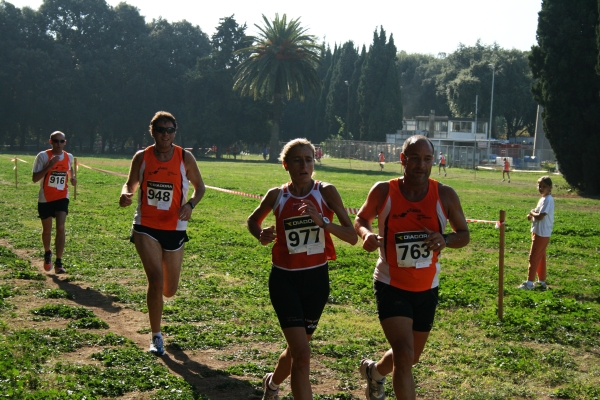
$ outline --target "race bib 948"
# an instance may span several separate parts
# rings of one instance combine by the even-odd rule
[[[397,259],[397,263],[399,267],[414,267],[421,268],[429,266],[432,260],[433,254],[428,248],[424,241],[428,236],[428,234],[422,231],[415,231],[413,232],[405,232],[395,233],[395,239]]]
[[[322,229],[317,226],[310,216],[299,216],[295,217],[284,219],[284,226],[287,246],[290,254],[306,252],[308,255],[322,253],[324,252],[325,244]]]
[[[147,204],[156,207],[160,210],[169,210],[172,202],[174,184],[170,183],[147,181]]]
[[[48,182],[48,186],[51,187],[55,188],[58,190],[64,190],[67,177],[67,172],[65,171],[52,171],[49,178]]]

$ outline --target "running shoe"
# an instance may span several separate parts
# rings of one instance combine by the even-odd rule
[[[44,257],[44,268],[46,271],[50,271],[52,268],[52,252],[53,251],[49,250],[45,252]]]
[[[66,269],[64,268],[61,260],[57,259],[55,263],[55,267],[54,267],[56,275],[57,274],[62,274],[66,273]]]
[[[268,385],[272,378],[273,373],[267,373],[263,378],[263,385],[262,385],[264,393],[262,399],[263,400],[279,400],[279,388],[275,390],[270,389]]]
[[[385,392],[384,388],[385,378],[379,381],[377,381],[371,378],[371,368],[376,364],[375,361],[367,359],[362,359],[360,366],[360,373],[363,378],[367,381],[367,386],[365,390],[366,400],[385,400]]]
[[[547,286],[546,282],[541,281],[537,281],[536,283],[535,281],[535,286],[540,289],[543,290],[547,290]]]
[[[526,290],[530,290],[534,289],[534,288],[533,284],[529,285],[527,281],[525,281],[517,288],[520,289]]]
[[[164,342],[162,336],[153,336],[149,349],[149,352],[158,356],[160,356],[164,355],[165,351],[164,350]]]

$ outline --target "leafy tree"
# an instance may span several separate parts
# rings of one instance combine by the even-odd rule
[[[194,142],[203,147],[217,145],[217,156],[220,157],[223,148],[239,140],[249,142],[260,141],[260,133],[257,138],[256,132],[266,131],[265,123],[266,119],[264,110],[268,110],[268,105],[263,103],[255,103],[246,98],[243,98],[232,90],[235,69],[243,60],[244,54],[236,52],[250,44],[245,33],[246,25],[239,26],[233,16],[220,19],[220,23],[211,39],[211,55],[200,60],[194,69],[189,71],[186,77],[185,96],[189,105],[186,114],[187,119],[196,127],[193,137]]]
[[[329,88],[326,99],[326,123],[328,136],[333,136],[337,135],[340,129],[339,119],[346,122],[348,118],[349,110],[350,93],[349,84],[353,74],[355,63],[358,58],[358,54],[352,41],[347,41],[339,50],[339,57],[337,58],[335,66],[333,66]]]
[[[373,43],[370,48],[361,70],[361,74],[358,89],[358,103],[362,124],[360,134],[361,140],[381,141],[385,139],[385,133],[394,132],[402,127],[402,106],[400,96],[400,87],[395,64],[396,48],[392,37],[387,42],[385,30],[380,27],[380,33],[374,32]],[[388,70],[392,68],[393,72]]]
[[[348,126],[347,128],[350,137],[360,137],[360,133],[362,122],[359,112],[358,97],[358,91],[363,63],[366,59],[367,55],[366,46],[363,45],[360,54],[355,62],[353,74],[349,82],[349,92],[350,96],[349,100],[350,104],[349,109],[350,107],[349,115],[350,113],[349,121],[347,121]]]
[[[417,116],[429,115],[430,110],[435,110],[438,115],[450,115],[450,111],[444,95],[437,90],[437,77],[442,71],[445,60],[445,54],[436,57],[429,54],[408,54],[403,50],[397,55],[398,59],[397,63],[400,80],[403,111],[404,118],[413,118]]]
[[[288,22],[285,13],[280,20],[277,13],[275,19],[270,22],[263,14],[264,27],[255,25],[260,32],[258,37],[252,37],[253,45],[239,51],[241,53],[250,53],[249,57],[241,63],[234,78],[234,90],[239,90],[242,95],[252,95],[255,100],[259,98],[273,99],[273,123],[270,144],[270,162],[276,162],[279,145],[279,130],[284,96],[288,100],[295,97],[304,99],[306,91],[317,93],[321,86],[321,82],[315,68],[320,61],[320,46],[315,43],[315,37],[306,34],[306,29],[302,28],[298,19],[293,19]]]
[[[530,92],[530,87],[533,81],[527,62],[528,53],[517,50],[506,50],[495,44],[486,46],[478,40],[474,46],[459,45],[458,49],[446,58],[441,72],[438,76],[438,91],[445,94],[452,115],[459,117],[473,117],[475,113],[475,99],[478,94],[478,117],[489,117],[491,97],[492,74],[495,73],[494,106],[494,117],[503,119],[502,124],[506,126],[506,132],[507,138],[515,137],[522,130],[528,130],[532,135],[535,122],[536,105]],[[497,129],[498,124],[494,124],[493,129]],[[494,64],[493,71],[489,65]],[[499,137],[493,133],[492,137]]]
[[[576,2],[565,0],[544,0],[539,14],[537,33],[538,46],[533,46],[529,60],[533,75],[536,80],[532,90],[536,100],[544,109],[542,115],[545,132],[560,165],[560,169],[568,183],[579,190],[591,194],[600,194],[600,165],[597,161],[597,156],[600,152],[600,79],[595,70],[598,61],[597,32],[599,13],[597,0],[583,0]]]

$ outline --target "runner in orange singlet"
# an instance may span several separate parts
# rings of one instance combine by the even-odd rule
[[[188,151],[173,144],[176,133],[177,125],[175,118],[169,113],[161,111],[155,114],[150,124],[150,133],[154,140],[155,144],[137,152],[133,158],[126,183],[123,187],[119,202],[121,207],[131,206],[133,194],[139,186],[137,206],[132,229],[131,238],[141,259],[148,280],[147,303],[152,336],[149,352],[158,355],[164,355],[164,343],[161,332],[161,321],[163,306],[163,296],[172,297],[177,291],[184,249],[184,243],[188,240],[186,232],[187,222],[190,218],[193,210],[204,195],[205,187],[194,156]],[[194,187],[193,196],[187,201],[189,183]]]
[[[65,134],[57,130],[51,134],[49,142],[53,148],[42,152],[37,155],[33,165],[32,176],[33,183],[40,181],[40,188],[38,196],[38,211],[42,224],[42,239],[44,247],[44,269],[49,272],[52,268],[51,234],[52,230],[52,218],[56,218],[56,233],[55,242],[56,258],[54,266],[56,274],[67,272],[61,262],[65,244],[65,223],[68,212],[69,199],[68,184],[69,178],[72,185],[76,186],[76,180],[73,176],[73,156],[63,150],[66,144]]]
[[[334,185],[313,180],[315,148],[307,139],[295,139],[285,145],[280,155],[284,167],[289,174],[291,182],[269,190],[259,205],[247,220],[249,232],[265,246],[274,241],[272,252],[272,267],[269,279],[269,291],[271,300],[288,346],[281,354],[274,372],[266,374],[263,380],[264,400],[278,399],[279,385],[291,374],[291,390],[295,400],[313,399],[309,378],[310,368],[310,353],[309,342],[315,330],[329,295],[328,260],[336,260],[331,234],[351,244],[355,244],[358,239],[338,192]],[[262,228],[261,224],[272,210],[276,220],[275,226]],[[339,221],[339,225],[331,222],[334,212]]]
[[[441,173],[441,169],[443,168],[444,170],[444,176],[446,176],[446,158],[442,151],[441,153],[440,151],[438,158],[439,162],[438,171],[438,175],[442,174]]]
[[[445,247],[458,248],[466,246],[469,241],[469,232],[458,196],[452,188],[429,178],[434,160],[434,149],[430,139],[416,134],[405,141],[401,155],[401,162],[404,167],[403,177],[375,184],[369,193],[366,201],[359,211],[354,224],[357,233],[363,240],[363,248],[370,252],[379,250],[379,257],[374,274],[374,286],[379,320],[391,347],[378,362],[366,359],[361,361],[360,374],[367,380],[366,399],[385,400],[384,382],[387,374],[392,373],[394,391],[397,399],[415,399],[415,386],[412,374],[412,365],[418,362],[433,324],[438,295],[439,256]],[[378,234],[372,231],[372,222],[378,217]],[[447,219],[452,227],[452,233],[445,234]]]
[[[507,158],[504,158],[503,161],[503,178],[502,180],[504,183],[505,179],[505,174],[508,175],[508,183],[510,183],[510,163]]]
[[[378,156],[378,158],[380,166],[380,171],[382,171],[384,167],[385,163],[385,156],[384,152],[380,152]]]

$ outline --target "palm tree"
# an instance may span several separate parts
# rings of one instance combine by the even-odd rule
[[[236,52],[250,54],[239,66],[234,77],[234,90],[239,90],[242,95],[253,96],[255,100],[259,98],[273,99],[273,123],[271,132],[269,161],[276,163],[279,151],[279,126],[282,113],[284,95],[287,100],[294,98],[304,99],[306,90],[316,95],[321,87],[321,81],[315,69],[320,63],[322,47],[315,43],[316,37],[306,34],[307,30],[301,27],[298,18],[287,21],[286,13],[279,19],[279,14],[275,14],[275,19],[271,22],[263,14],[264,27],[254,25],[259,31],[258,37],[250,37],[253,45]]]

